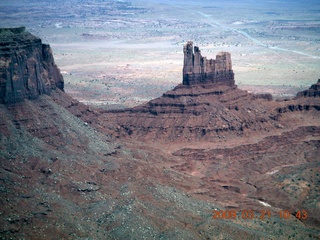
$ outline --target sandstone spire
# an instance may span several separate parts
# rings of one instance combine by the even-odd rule
[[[232,86],[235,84],[234,79],[234,74],[232,68],[231,57],[230,53],[226,52],[219,52],[217,55],[215,60],[211,59],[207,60],[206,57],[202,57],[199,47],[195,46],[193,48],[193,41],[188,41],[184,46],[184,55],[183,78],[183,85],[191,85],[199,83],[214,83],[228,85]]]

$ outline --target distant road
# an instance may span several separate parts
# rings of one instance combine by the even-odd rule
[[[196,12],[202,16],[206,19],[205,21],[210,25],[215,27],[218,26],[224,29],[230,30],[238,33],[242,35],[253,42],[260,46],[271,49],[272,50],[276,50],[281,51],[290,52],[301,55],[317,59],[320,59],[320,57],[309,54],[299,51],[292,50],[279,47],[270,46],[253,37],[247,33],[243,31],[228,27],[225,26],[216,21],[215,21],[206,14],[205,14],[201,12]]]
[[[300,51],[292,50],[274,46],[270,46],[253,37],[244,31],[229,27],[225,26],[211,18],[210,15],[208,15],[202,12],[198,11],[195,12],[185,8],[179,5],[176,5],[171,3],[167,3],[167,4],[177,8],[181,8],[187,11],[192,13],[196,13],[202,16],[203,17],[205,22],[214,27],[220,27],[220,28],[236,32],[240,34],[259,46],[269,49],[274,52],[280,56],[282,56],[274,51],[279,51],[290,52],[308,57],[316,59],[320,59],[320,57],[305,53]],[[290,59],[284,58],[292,62],[295,62],[291,59]],[[297,65],[301,65],[300,63],[296,63]]]
[[[227,27],[212,19],[207,15],[201,12],[196,12],[208,20],[205,21],[210,25],[213,26],[217,25],[221,27],[223,29],[225,29],[237,32],[244,36],[253,42],[260,46],[264,47],[268,47],[269,46],[263,43],[257,39],[251,36],[247,33],[243,31],[228,27]]]

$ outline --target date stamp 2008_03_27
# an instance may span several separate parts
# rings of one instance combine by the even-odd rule
[[[231,220],[236,219],[245,219],[249,220],[258,218],[258,219],[262,220],[269,219],[272,217],[278,217],[281,219],[288,219],[292,217],[294,217],[300,220],[306,220],[308,217],[308,212],[305,210],[299,210],[293,213],[291,213],[287,210],[281,210],[276,213],[276,214],[271,212],[270,210],[265,210],[263,209],[258,212],[249,209],[247,210],[242,210],[237,212],[236,210],[218,210],[216,209],[212,211],[212,219],[227,219]]]

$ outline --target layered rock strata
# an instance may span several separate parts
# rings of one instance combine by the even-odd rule
[[[34,99],[43,94],[49,94],[54,89],[58,88],[62,90],[64,89],[64,81],[59,69],[55,64],[50,46],[42,43],[41,39],[40,39],[25,31],[25,27],[21,27],[17,28],[4,28],[0,29],[0,103],[14,103],[19,102],[26,98],[29,99]]]
[[[164,93],[161,97],[154,99],[143,105],[128,109],[101,111],[99,116],[90,120],[106,132],[117,137],[127,137],[147,141],[171,141],[175,142],[213,141],[223,139],[247,136],[258,133],[267,135],[272,132],[276,133],[289,126],[288,121],[299,123],[298,115],[308,111],[311,118],[310,122],[314,121],[314,116],[318,115],[319,107],[319,98],[299,98],[298,100],[274,101],[271,94],[253,94],[237,88],[232,69],[230,54],[225,52],[218,54],[216,60],[208,60],[201,56],[199,48],[193,46],[193,42],[188,42],[184,48],[184,55],[183,82],[170,91]],[[308,90],[297,95],[306,96],[317,96],[319,89],[319,81]],[[116,127],[109,126],[111,122],[116,123]]]
[[[0,104],[0,158],[1,186],[0,203],[0,233],[1,239],[46,239],[52,234],[58,239],[120,239],[188,239],[209,239],[217,235],[224,239],[261,239],[267,236],[271,239],[318,239],[320,208],[318,201],[320,131],[319,122],[320,98],[302,97],[295,100],[280,102],[272,101],[269,95],[253,95],[237,88],[219,84],[195,84],[191,86],[181,85],[144,105],[131,109],[106,113],[88,108],[59,90],[59,82],[54,81],[56,90],[35,100],[26,100],[18,104]],[[248,225],[248,219],[232,221],[225,221],[221,218],[214,220],[215,212],[213,208],[228,214],[232,210],[238,213],[249,208],[257,217]],[[146,140],[155,139],[157,143],[130,141],[115,141],[99,131],[109,131],[115,123],[119,138],[121,133]],[[274,108],[283,106],[298,106],[298,110],[289,107],[287,112],[274,116]],[[188,145],[181,141],[185,138],[193,139],[198,137],[208,139],[209,145],[194,140]],[[294,219],[300,209],[307,212],[307,219]],[[290,213],[290,218],[285,220],[275,216],[284,211]],[[234,134],[245,135],[247,128],[252,130],[249,135],[234,140]],[[272,218],[271,224],[267,216],[262,218],[261,209],[265,209]],[[46,67],[52,60],[45,60],[38,65]],[[166,140],[171,139],[180,143],[180,147]],[[19,33],[20,29],[12,29],[12,33]],[[264,132],[271,132],[266,138]],[[165,139],[162,145],[159,139]]]
[[[119,126],[110,134],[120,137],[129,136],[133,138],[141,140],[172,141],[196,141],[200,140],[209,141],[220,138],[225,135],[232,136],[241,136],[250,129],[256,131],[260,130],[264,132],[277,128],[277,121],[270,118],[273,110],[276,104],[272,101],[262,98],[256,98],[255,95],[239,89],[235,87],[231,87],[224,85],[200,84],[189,86],[179,85],[174,89],[164,94],[160,97],[145,104],[131,109],[115,110],[110,110],[100,114],[98,120],[99,124],[105,129],[108,122],[115,122]]]
[[[297,97],[320,97],[320,79],[318,79],[317,83],[313,84],[309,89],[302,91],[298,93],[297,92]]]
[[[188,41],[184,46],[183,52],[184,52],[183,78],[183,85],[192,85],[200,83],[218,83],[227,85],[232,86],[235,84],[234,78],[234,74],[232,68],[231,55],[227,52],[219,52],[216,57],[216,59],[208,59],[202,56],[199,47],[195,46],[193,48],[193,41]]]

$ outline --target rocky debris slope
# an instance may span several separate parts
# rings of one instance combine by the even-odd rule
[[[24,26],[19,28],[4,28],[0,29],[0,103],[14,103],[19,102],[26,98],[30,99],[34,99],[43,94],[50,94],[52,90],[58,88],[63,90],[64,86],[63,78],[54,62],[50,46],[42,43],[40,39],[25,31]]]
[[[132,109],[103,112],[97,120],[103,127],[107,119],[118,124],[118,129],[115,129],[114,134],[119,136],[128,135],[133,138],[154,140],[189,141],[200,140],[198,139],[207,140],[221,138],[228,133],[238,136],[242,136],[247,129],[269,131],[277,127],[277,122],[271,118],[272,115],[273,103],[264,98],[261,98],[242,90],[224,85],[196,84],[198,85],[188,86],[180,85],[171,91],[165,93],[162,97],[152,100],[145,105],[136,107]]]
[[[235,209],[241,217],[241,210],[251,208],[259,216],[261,208],[256,198],[245,198],[242,187],[230,182],[230,178],[224,178],[228,173],[223,170],[223,164],[228,164],[221,158],[218,172],[225,183],[211,181],[214,175],[210,170],[217,168],[201,158],[201,151],[194,151],[193,162],[189,161],[190,151],[186,149],[175,151],[172,155],[159,147],[155,148],[145,144],[125,142],[118,143],[113,141],[73,115],[53,100],[54,94],[64,95],[58,92],[48,96],[42,94],[37,100],[27,100],[14,105],[0,104],[0,176],[1,187],[0,202],[0,237],[4,239],[48,239],[49,235],[61,239],[206,239],[216,236],[226,239],[252,239],[283,238],[287,236],[295,236],[306,239],[316,236],[316,229],[307,227],[293,217],[283,222],[277,217],[265,220],[257,218],[248,220],[212,219],[214,209],[225,211]],[[199,170],[197,166],[191,173],[182,168],[185,164],[194,164],[198,158],[198,164],[204,163],[207,167],[208,178],[204,178],[194,172]],[[234,162],[239,151],[235,151],[229,158]],[[220,157],[214,152],[208,152],[208,157]],[[233,190],[232,186],[240,188],[240,194]],[[237,174],[236,169],[229,174]],[[315,146],[311,145],[308,149],[312,150]],[[221,154],[229,154],[221,151],[217,150]],[[264,166],[265,172],[270,169]],[[252,172],[260,170],[256,167]]]
[[[235,86],[231,87],[226,85],[207,84],[196,84],[191,86],[179,85],[175,88],[162,96],[145,104],[131,109],[102,111],[89,120],[104,131],[117,137],[127,137],[144,141],[162,141],[181,142],[208,141],[212,142],[223,139],[250,137],[250,135],[266,135],[278,134],[284,131],[290,130],[300,124],[304,125],[315,124],[320,108],[320,103],[318,98],[299,98],[295,100],[279,101],[273,101],[271,96],[267,94],[255,95],[239,89]],[[311,121],[300,121],[304,118],[308,118]]]
[[[294,216],[298,209],[304,209],[309,213],[305,223],[315,226],[319,226],[320,222],[319,216],[320,212],[320,206],[317,200],[318,196],[320,178],[319,159],[318,154],[320,146],[320,126],[309,126],[307,127],[300,127],[293,131],[285,132],[281,135],[271,136],[267,137],[256,143],[244,144],[236,146],[231,146],[225,145],[224,148],[196,148],[194,147],[182,148],[173,152],[173,155],[181,157],[184,161],[172,168],[178,169],[182,172],[201,177],[203,181],[202,194],[217,198],[227,199],[228,196],[221,197],[223,193],[209,191],[210,188],[217,184],[222,188],[226,189],[239,195],[233,205],[229,201],[230,206],[235,208],[245,203],[247,198],[254,199],[260,202],[261,206],[268,204],[277,209],[286,209]],[[250,209],[254,208],[251,204]]]

